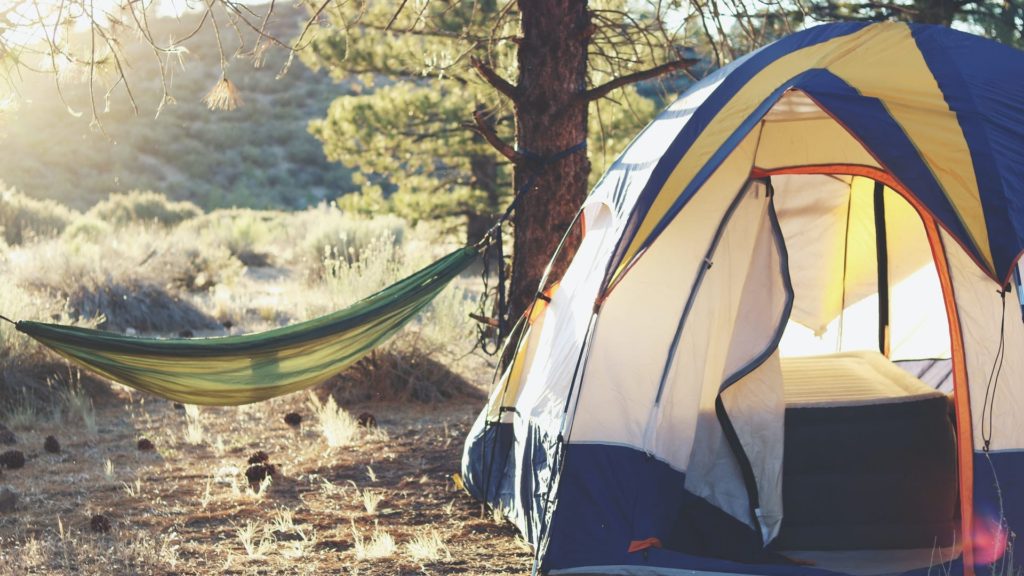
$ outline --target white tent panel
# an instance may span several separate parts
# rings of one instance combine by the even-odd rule
[[[685,318],[677,317],[675,322],[684,322],[678,348],[668,357],[671,364],[663,388],[660,404],[649,424],[645,437],[645,449],[688,473],[687,483],[703,481],[704,470],[690,470],[689,466],[701,461],[696,451],[713,450],[711,439],[683,440],[694,438],[699,430],[720,428],[714,412],[714,401],[727,376],[727,364],[732,354],[733,333],[738,327],[738,313],[756,245],[767,222],[768,201],[757,187],[746,192],[727,225],[718,248],[712,258],[713,264],[705,275],[692,306]],[[741,326],[754,338],[758,338],[757,325]],[[698,425],[696,419],[699,411],[701,420],[708,420]]]
[[[611,211],[604,209],[588,222],[588,230],[585,238],[568,268],[544,313],[543,328],[539,333],[530,363],[526,369],[517,407],[519,413],[543,425],[548,431],[556,431],[561,422],[565,403],[593,312],[593,307],[603,275],[603,265],[616,241]]]
[[[654,453],[674,464],[684,463],[687,471],[686,489],[754,527],[749,498],[738,467],[735,452],[726,439],[714,405],[722,387],[732,384],[723,395],[726,412],[752,465],[762,502],[763,538],[769,542],[776,534],[782,518],[781,473],[784,405],[781,372],[776,356],[765,358],[781,325],[788,296],[783,280],[782,261],[769,216],[770,204],[762,183],[752,185],[727,225],[685,325],[664,391],[651,440]],[[693,433],[693,447],[681,446],[673,440],[680,435]]]
[[[571,442],[597,442],[616,443],[642,449],[644,430],[653,409],[655,397],[676,326],[697,271],[703,264],[703,255],[728,207],[747,181],[757,141],[756,129],[737,148],[714,173],[702,190],[673,221],[611,293],[602,305],[580,390],[580,397],[572,425]],[[692,441],[692,429],[687,437],[676,438],[679,443],[688,446]]]
[[[661,158],[669,146],[675,139],[696,110],[717,88],[725,78],[725,74],[716,72],[689,90],[685,96],[676,100],[652,121],[625,150],[619,161],[626,163],[642,163]]]
[[[796,297],[790,326],[781,345],[784,357],[878,348],[878,323],[879,313],[874,195],[874,181],[861,177],[818,175],[782,175],[773,177],[778,214],[789,251],[789,262]],[[894,359],[949,358],[948,325],[938,276],[922,221],[916,210],[895,191],[885,188],[885,204],[890,310],[890,357]]]
[[[757,484],[760,507],[758,515],[763,541],[767,543],[773,540],[781,527],[784,512],[782,498],[782,466],[784,455],[784,417],[785,407],[783,382],[778,349],[762,365],[722,393],[723,402],[746,454],[751,464]],[[741,506],[750,506],[745,491],[742,498],[732,503],[731,514],[746,512]],[[705,485],[714,486],[726,483],[724,475],[712,474]],[[738,478],[732,475],[730,484],[735,485]]]
[[[890,359],[897,360],[935,358],[950,358],[949,328],[941,286],[931,247],[921,217],[913,206],[892,189],[885,188],[885,207],[888,249],[890,288]]]
[[[942,230],[941,237],[949,267],[962,333],[970,395],[974,447],[979,450],[984,446],[983,441],[991,429],[991,450],[1024,449],[1024,427],[1019,423],[1024,410],[1024,387],[1017,385],[1024,381],[1024,327],[1015,287],[1007,294],[1004,302],[998,293],[999,287],[946,232]],[[998,359],[1001,341],[1005,350],[1000,363]],[[988,404],[986,407],[986,390],[988,390]]]
[[[850,203],[851,176],[811,175],[780,175],[772,178],[775,195],[775,205],[786,246],[792,247],[789,254],[789,266],[794,284],[795,299],[791,319],[809,328],[820,335],[832,320],[842,311],[844,303],[843,281],[847,247],[847,228]]]

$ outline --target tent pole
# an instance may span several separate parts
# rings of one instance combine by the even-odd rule
[[[874,189],[874,220],[876,235],[876,248],[878,297],[878,339],[880,352],[888,358],[890,352],[890,341],[889,337],[890,319],[890,299],[888,261],[887,236],[885,212],[885,185],[881,182],[875,180]]]

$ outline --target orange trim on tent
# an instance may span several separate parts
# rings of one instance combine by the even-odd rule
[[[949,325],[953,372],[954,401],[956,418],[962,541],[965,576],[974,576],[973,547],[973,463],[974,449],[970,402],[963,337],[955,301],[953,285],[939,231],[934,215],[896,179],[889,173],[871,166],[833,164],[835,165],[800,166],[767,170],[754,168],[751,173],[751,177],[758,178],[786,174],[847,175],[868,177],[884,184],[898,193],[913,206],[921,217],[932,253],[942,289],[945,308]]]
[[[955,301],[953,285],[939,231],[933,220],[924,218],[926,230],[942,288],[950,332],[953,373],[954,401],[956,420],[958,455],[958,467],[960,486],[961,524],[965,576],[973,576],[973,496],[974,492],[973,471],[973,431],[965,353],[961,328]]]
[[[642,540],[635,540],[630,543],[628,550],[629,553],[633,553],[651,548],[662,548],[662,543],[659,538],[653,537]]]

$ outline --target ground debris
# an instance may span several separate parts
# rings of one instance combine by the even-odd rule
[[[105,515],[97,514],[92,516],[90,523],[90,527],[93,532],[100,533],[106,533],[110,531],[111,527],[111,521]]]
[[[18,499],[18,494],[8,487],[0,487],[0,513],[9,513],[15,511]]]
[[[357,418],[358,425],[364,428],[377,428],[377,421],[375,417],[372,413],[366,412],[361,412]]]
[[[44,450],[49,453],[53,454],[57,454],[61,452],[61,446],[59,442],[53,435],[47,436],[44,442]]]
[[[13,445],[17,443],[17,438],[15,434],[8,428],[4,425],[0,423],[0,444],[7,445]]]
[[[260,485],[267,477],[274,477],[277,473],[277,469],[275,465],[271,463],[256,463],[250,465],[245,472],[246,477],[250,484],[254,489]]]
[[[26,460],[23,452],[16,450],[8,450],[0,455],[0,467],[11,469],[19,469],[24,467]]]

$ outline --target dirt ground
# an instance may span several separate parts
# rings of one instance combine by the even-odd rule
[[[437,404],[383,403],[344,406],[352,414],[373,413],[380,429],[362,431],[353,445],[330,448],[318,426],[306,395],[298,394],[249,407],[200,409],[197,416],[158,398],[121,391],[78,416],[66,415],[60,423],[44,421],[13,426],[19,444],[0,448],[22,450],[28,460],[23,468],[0,472],[0,487],[8,486],[20,495],[14,512],[0,513],[0,575],[17,574],[527,574],[532,556],[510,525],[495,519],[455,484],[452,475],[458,471],[465,434],[483,401],[474,397]],[[251,487],[245,475],[250,455],[264,450],[277,471],[268,485]],[[288,412],[298,412],[305,418],[302,427],[292,428],[283,421]],[[44,450],[44,438],[55,435],[62,450],[55,455]],[[138,440],[149,439],[156,449],[139,451]]]

